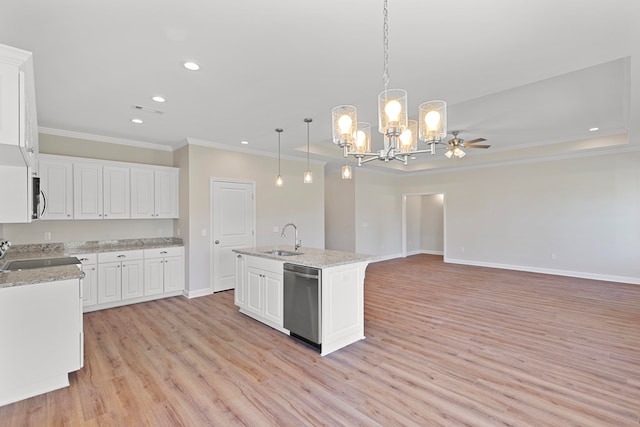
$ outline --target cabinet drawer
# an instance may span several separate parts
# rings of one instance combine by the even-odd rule
[[[143,250],[132,250],[130,251],[123,251],[105,252],[99,253],[97,258],[99,263],[114,262],[133,260],[138,260],[143,259]]]
[[[174,247],[157,248],[149,249],[144,249],[144,259],[153,258],[159,258],[173,256],[184,256],[184,246],[176,246]]]
[[[96,264],[97,262],[97,254],[95,253],[91,253],[87,254],[81,254],[71,255],[77,257],[80,262],[84,265],[89,264]]]

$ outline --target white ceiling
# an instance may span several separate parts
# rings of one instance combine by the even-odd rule
[[[333,106],[347,103],[358,107],[359,121],[377,122],[377,95],[382,89],[382,0],[270,0],[123,0],[99,1],[3,0],[0,18],[0,42],[34,52],[39,123],[45,132],[74,132],[178,147],[187,137],[240,150],[277,151],[276,127],[282,127],[282,155],[306,157],[306,117],[314,118],[310,128],[312,159],[341,164],[341,150],[331,143],[330,111]],[[439,150],[435,156],[423,155],[406,167],[397,162],[388,165],[376,161],[364,167],[390,167],[412,171],[573,154],[609,146],[627,147],[640,144],[626,135],[633,132],[632,111],[640,107],[640,73],[631,66],[640,55],[640,1],[634,0],[459,0],[443,1],[389,0],[390,86],[408,89],[410,111],[416,116],[418,103],[431,99],[446,99],[449,105],[449,130],[461,129],[465,140],[484,136],[493,147],[487,150],[468,150],[465,159],[447,160]],[[191,73],[180,66],[186,59],[200,63],[201,71]],[[135,104],[161,109],[163,114],[138,112],[131,108]],[[167,103],[158,104],[149,99],[154,95],[166,96]],[[129,122],[135,115],[145,120],[141,126]],[[373,149],[381,148],[381,136],[376,133]],[[588,133],[590,127],[600,127],[599,133]],[[241,147],[241,139],[251,143]]]

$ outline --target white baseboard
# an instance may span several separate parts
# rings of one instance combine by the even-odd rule
[[[483,262],[448,258],[445,257],[444,262],[458,264],[485,267],[512,270],[555,275],[596,280],[633,284],[640,285],[640,278],[633,277],[617,276],[564,270],[515,265]]]
[[[445,254],[441,251],[425,250],[416,250],[414,251],[409,251],[407,252],[407,256],[417,255],[421,254],[436,255],[443,255]]]
[[[200,289],[192,291],[187,291],[185,292],[185,296],[190,299],[209,295],[213,294],[212,290],[208,288],[204,288],[206,289]]]

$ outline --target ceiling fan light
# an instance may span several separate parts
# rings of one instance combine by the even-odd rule
[[[466,154],[463,150],[458,147],[456,147],[453,152],[454,155],[459,158],[463,158]]]
[[[422,103],[419,107],[419,139],[424,142],[429,143],[440,142],[447,134],[447,111],[446,102],[441,100],[433,100]]]
[[[450,159],[453,155],[453,151],[454,150],[450,149],[448,150],[444,153],[446,157]]]

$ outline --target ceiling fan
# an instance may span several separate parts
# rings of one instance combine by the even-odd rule
[[[490,147],[492,145],[482,144],[477,144],[478,142],[482,142],[487,140],[484,138],[477,138],[469,141],[465,141],[461,138],[457,138],[460,131],[452,131],[453,138],[447,142],[448,146],[448,150],[444,153],[447,158],[455,157],[460,158],[464,157],[466,154],[461,148],[481,148],[485,149]]]

